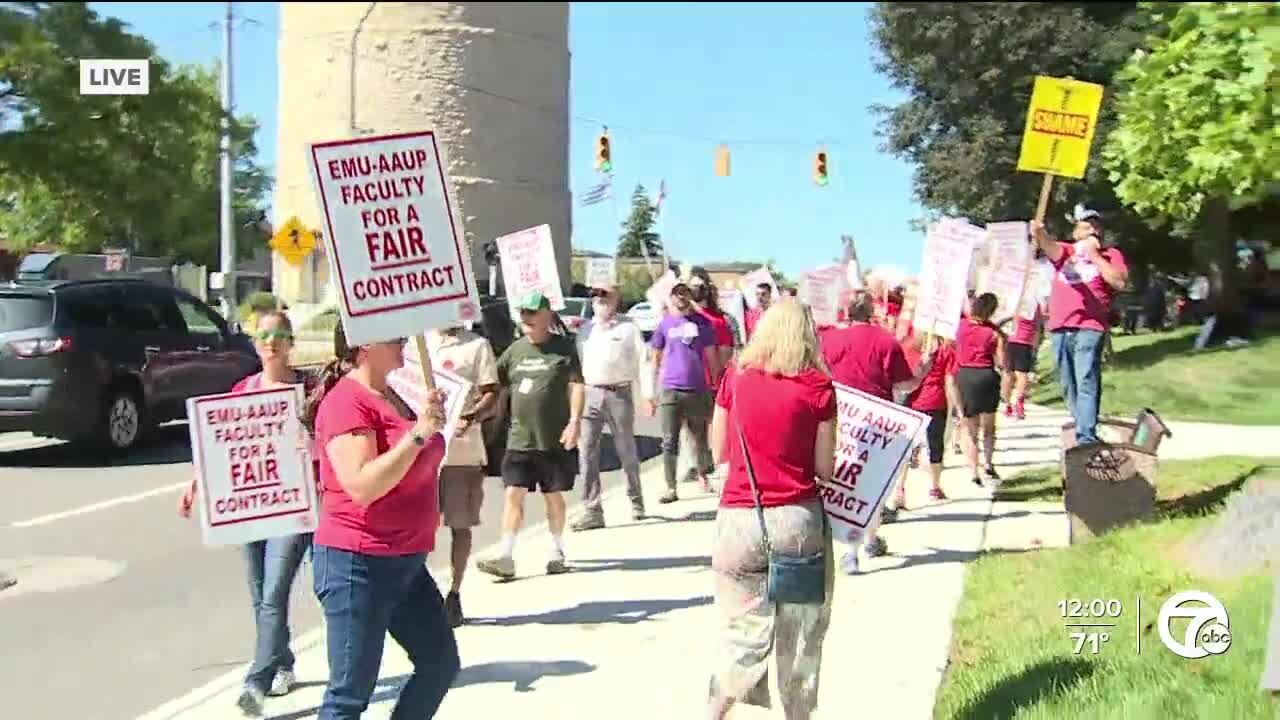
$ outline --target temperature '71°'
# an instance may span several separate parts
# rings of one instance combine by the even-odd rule
[[[1101,648],[1110,638],[1109,633],[1103,632],[1074,632],[1069,635],[1074,643],[1073,650],[1073,654],[1080,655],[1087,646],[1090,653],[1095,655],[1099,654]]]

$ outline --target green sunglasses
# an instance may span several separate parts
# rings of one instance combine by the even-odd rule
[[[266,342],[273,340],[292,341],[294,337],[292,333],[286,330],[266,329],[268,330],[260,330],[255,333],[255,339]]]

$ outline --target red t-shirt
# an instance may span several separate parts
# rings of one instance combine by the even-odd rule
[[[893,402],[893,385],[911,379],[912,372],[900,345],[892,334],[880,327],[860,322],[847,328],[832,329],[822,335],[821,341],[824,358],[836,382],[886,400]]]
[[[744,315],[744,334],[745,332],[744,342],[749,341],[754,334],[755,328],[764,312],[765,311],[758,308],[754,309],[748,308]]]
[[[715,340],[716,347],[727,347],[731,349],[735,347],[734,336],[727,317],[723,312],[714,311],[698,306],[695,311],[710,324]],[[710,373],[711,368],[707,366],[705,374],[708,388],[715,388],[715,383]]]
[[[323,496],[320,521],[314,539],[317,544],[356,553],[380,556],[395,556],[430,552],[433,548],[439,514],[438,491],[438,471],[446,450],[443,436],[438,433],[430,437],[403,479],[394,489],[367,507],[358,505],[340,485],[325,449],[332,438],[358,430],[372,431],[379,454],[385,453],[413,428],[414,422],[405,419],[384,399],[348,377],[344,377],[324,396],[316,420],[316,441],[320,456],[320,473]]]
[[[1028,320],[1020,316],[1016,317],[1014,331],[1009,340],[1012,343],[1016,343],[1024,345],[1034,345],[1036,340],[1037,331],[1037,327],[1042,318],[1042,314],[1039,306],[1037,306],[1033,320]]]
[[[933,365],[930,370],[923,378],[919,387],[908,396],[907,407],[922,412],[930,412],[947,407],[946,378],[950,375],[954,375],[957,369],[956,355],[950,344],[941,344],[935,352]],[[918,368],[924,357],[914,346],[910,337],[903,342],[903,350],[913,371]]]
[[[811,370],[796,376],[771,375],[756,369],[741,371],[731,369],[722,384],[716,402],[729,413],[725,440],[730,473],[722,490],[720,506],[737,508],[754,507],[754,498],[735,422],[740,421],[764,507],[773,507],[818,499],[819,493],[815,479],[814,444],[819,424],[836,417],[835,391],[831,379],[819,372]]]
[[[1075,329],[1105,331],[1110,327],[1110,307],[1116,292],[1106,282],[1097,266],[1085,255],[1076,253],[1073,244],[1058,243],[1063,252],[1060,259],[1052,264],[1054,271],[1049,303],[1049,319],[1048,326],[1051,331],[1062,329]],[[1122,271],[1127,271],[1126,260],[1117,248],[1103,248],[1101,252],[1102,257],[1113,266]]]
[[[976,322],[969,319],[963,319],[958,329],[956,342],[957,366],[964,368],[993,368],[995,364],[995,357],[997,346],[997,330],[989,324]]]

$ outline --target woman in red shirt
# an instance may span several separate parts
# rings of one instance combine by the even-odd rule
[[[810,317],[800,302],[788,298],[774,304],[763,316],[738,364],[722,382],[712,423],[712,446],[730,466],[722,491],[712,554],[716,600],[722,622],[720,652],[726,662],[715,670],[712,683],[712,718],[724,718],[734,704],[766,705],[769,695],[767,671],[776,638],[787,639],[776,647],[781,700],[788,718],[809,717],[816,705],[822,643],[829,620],[834,567],[831,535],[815,477],[829,479],[834,471],[836,403],[834,386],[824,364]],[[824,554],[827,592],[824,604],[775,604],[767,601],[768,556],[758,513],[763,513],[769,542],[776,551],[803,555]],[[752,492],[752,476],[760,493]]]
[[[335,360],[326,367],[318,390],[308,401],[306,420],[313,422],[320,461],[321,517],[313,542],[314,586],[325,615],[330,679],[318,715],[319,720],[357,720],[367,708],[377,681],[387,632],[402,646],[415,668],[401,691],[393,717],[432,718],[461,667],[454,632],[446,618],[443,597],[426,567],[427,552],[432,551],[439,517],[438,473],[445,451],[441,394],[430,393],[424,413],[418,420],[387,385],[387,374],[401,366],[404,339],[350,347],[340,325],[335,331]]]
[[[256,620],[256,638],[254,656],[236,704],[246,716],[262,716],[266,695],[281,696],[290,693],[295,685],[294,665],[295,657],[291,650],[288,617],[290,592],[306,551],[313,539],[310,532],[250,542],[243,547],[249,578],[250,597]],[[289,359],[294,337],[291,321],[283,311],[274,311],[261,316],[254,334],[256,349],[263,368],[261,372],[239,380],[230,392],[237,393],[279,386],[301,385],[308,394],[317,384],[317,376],[290,368]],[[190,518],[197,491],[197,482],[195,478],[180,500],[179,513],[183,518]]]
[[[983,440],[984,474],[989,482],[999,481],[999,477],[993,466],[995,439],[995,414],[999,406],[1001,382],[997,369],[1004,366],[1005,336],[989,321],[999,304],[995,294],[985,293],[973,299],[969,316],[961,321],[957,334],[956,349],[956,382],[962,420],[962,431],[969,440],[965,448],[975,485],[983,485],[983,479],[979,472],[977,445],[980,428]]]
[[[1002,396],[1006,398],[1005,417],[1015,416],[1020,420],[1026,419],[1024,403],[1030,374],[1034,366],[1035,355],[1042,318],[1041,309],[1037,303],[1033,318],[1029,320],[1019,316],[1014,319],[1014,331],[1008,342],[1004,382],[1002,388]]]
[[[948,400],[957,394],[953,375],[957,372],[956,355],[951,343],[945,339],[935,338],[937,346],[933,356],[933,364],[917,389],[908,395],[905,405],[912,409],[931,416],[927,431],[927,443],[929,458],[929,471],[932,485],[929,495],[934,500],[947,500],[940,484],[943,469],[945,436],[950,413]],[[925,358],[922,351],[926,338],[915,333],[913,328],[903,343],[904,352],[913,371],[917,370]],[[900,509],[906,506],[905,480],[899,484],[895,506]]]

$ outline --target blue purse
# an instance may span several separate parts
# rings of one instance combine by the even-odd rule
[[[822,605],[826,599],[826,559],[824,550],[808,555],[789,555],[776,552],[770,542],[756,479],[741,426],[735,416],[735,425],[744,458],[768,559],[767,597],[770,602],[781,604],[803,604]],[[827,518],[823,510],[823,524],[825,533]]]

